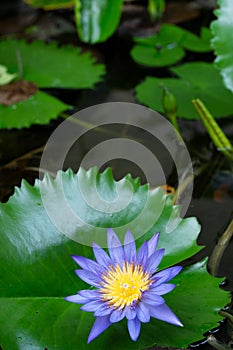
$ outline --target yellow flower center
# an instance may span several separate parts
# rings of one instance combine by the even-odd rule
[[[99,289],[103,297],[103,300],[108,302],[109,306],[122,309],[126,306],[128,306],[135,302],[139,301],[141,297],[143,292],[147,290],[152,282],[150,279],[150,274],[143,271],[143,267],[140,265],[134,265],[134,263],[125,262],[122,268],[118,265],[110,267],[109,271],[102,276],[102,287]]]

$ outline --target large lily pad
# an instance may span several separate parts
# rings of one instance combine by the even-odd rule
[[[233,91],[233,51],[232,47],[233,37],[233,22],[232,18],[233,8],[233,2],[230,0],[218,0],[219,9],[214,12],[218,16],[217,20],[213,21],[211,25],[212,34],[213,34],[212,44],[214,49],[217,56],[215,60],[215,64],[220,70],[226,86],[229,90]]]
[[[179,61],[184,57],[185,53],[185,48],[191,51],[200,52],[207,52],[211,50],[210,45],[210,37],[209,32],[207,28],[203,28],[201,34],[201,38],[181,28],[174,25],[168,25],[164,24],[158,34],[143,38],[134,38],[136,44],[131,51],[131,55],[135,61],[141,64],[149,66],[164,66],[171,65]]]
[[[88,205],[86,200],[80,194],[79,184],[82,183],[84,194],[86,185],[92,193],[92,188],[97,188],[98,192],[108,202],[117,197],[116,187],[120,197],[128,194],[125,184],[125,180],[132,185],[133,195],[129,205],[117,214],[120,222],[127,224],[140,213],[148,191],[148,186],[140,186],[138,180],[134,180],[129,176],[122,181],[115,183],[109,170],[101,175],[93,168],[88,172],[82,171],[75,175],[72,171],[60,172],[55,180],[47,177],[42,181],[36,181],[34,188],[23,181],[21,189],[16,189],[14,196],[5,204],[0,205],[1,242],[0,247],[1,270],[0,289],[0,321],[1,325],[0,346],[4,349],[19,350],[17,349],[30,350],[35,349],[64,350],[86,349],[105,349],[111,346],[113,350],[124,349],[141,349],[154,344],[186,348],[189,343],[202,338],[202,333],[217,325],[219,317],[216,311],[228,302],[228,295],[218,288],[219,280],[209,276],[204,262],[185,268],[175,281],[177,288],[165,298],[183,322],[184,328],[177,327],[155,320],[148,324],[143,325],[140,339],[135,343],[130,340],[124,322],[113,325],[91,344],[87,345],[87,337],[94,319],[92,315],[81,311],[77,305],[66,302],[63,297],[72,294],[86,286],[74,273],[75,265],[69,255],[74,254],[92,257],[91,248],[71,240],[59,230],[44,208],[41,195],[50,194],[51,205],[56,207],[58,219],[62,213],[63,203],[60,198],[63,192],[69,204],[82,219],[83,223],[80,227],[73,227],[74,232],[84,232],[92,237],[94,229],[97,238],[101,227],[118,226],[116,221],[109,212],[98,211],[98,202],[94,202],[96,209]],[[182,220],[183,229],[178,226],[176,232],[166,233],[165,227],[170,213],[176,208],[170,208],[171,204],[168,197],[159,189],[150,193],[160,205],[153,208],[155,220],[151,233],[161,229],[160,245],[166,248],[165,267],[193,254],[200,249],[195,243],[199,230],[199,226],[194,218]],[[152,210],[144,211],[143,222],[151,220]],[[71,222],[64,217],[64,222],[68,227]],[[181,242],[173,246],[175,239]],[[59,187],[61,178],[63,186]],[[150,236],[149,229],[146,239]],[[184,238],[189,235],[189,240]]]
[[[163,87],[167,87],[171,93],[175,96],[178,106],[178,116],[187,119],[198,119],[198,115],[192,105],[192,99],[200,98],[208,108],[214,117],[226,117],[232,115],[233,109],[233,94],[226,89],[222,81],[219,71],[212,64],[201,62],[196,62],[194,63],[188,63],[171,69],[172,72],[178,76],[178,78],[161,78],[147,77],[144,82],[140,83],[136,88],[136,96],[138,101],[163,114],[162,98],[163,92]]]

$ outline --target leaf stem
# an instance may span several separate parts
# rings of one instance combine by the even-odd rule
[[[215,276],[217,275],[219,268],[220,263],[225,250],[227,247],[233,235],[233,218],[227,228],[223,234],[219,239],[217,244],[214,249],[209,259],[208,265],[210,273]]]
[[[20,52],[17,48],[16,51],[16,56],[18,68],[18,76],[19,80],[22,80],[23,78],[23,66],[22,57]]]

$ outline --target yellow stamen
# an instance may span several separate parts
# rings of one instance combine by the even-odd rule
[[[150,274],[143,271],[143,267],[140,265],[134,265],[134,263],[125,262],[122,268],[118,265],[114,266],[115,267],[111,266],[107,273],[102,276],[102,287],[100,291],[103,297],[103,300],[108,302],[109,306],[122,309],[126,306],[128,306],[135,302],[139,301],[141,297],[143,292],[147,290],[152,282],[150,279]]]

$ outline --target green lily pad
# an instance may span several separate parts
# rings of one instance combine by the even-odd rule
[[[220,320],[217,310],[229,302],[230,296],[218,288],[219,280],[208,275],[205,263],[201,262],[184,269],[174,281],[177,285],[174,291],[165,297],[167,303],[181,319],[184,324],[183,328],[170,325],[158,320],[152,319],[150,323],[142,325],[141,335],[136,343],[129,339],[124,321],[113,325],[91,343],[87,345],[88,335],[95,318],[89,313],[80,310],[80,306],[66,302],[63,297],[64,291],[61,296],[42,296],[47,295],[46,291],[26,292],[29,287],[25,286],[25,295],[14,297],[0,297],[0,319],[4,329],[0,337],[0,343],[2,347],[14,350],[21,349],[27,350],[45,348],[52,350],[74,350],[78,348],[82,350],[93,349],[101,350],[110,347],[114,350],[138,350],[154,345],[187,348],[189,344],[202,338],[203,333],[217,325]],[[47,278],[44,288],[50,288],[52,283],[49,277],[55,272],[49,266],[46,271]],[[56,271],[67,268],[66,261],[62,263],[53,258],[53,264],[60,264]],[[73,276],[67,274],[66,284]],[[76,291],[80,286],[76,280]]]
[[[123,0],[116,0],[112,1],[106,0],[76,0],[75,5],[75,12],[76,24],[78,29],[78,33],[81,40],[85,42],[95,43],[104,41],[113,34],[116,29],[120,19]]]
[[[207,28],[203,28],[201,34],[200,38],[193,34],[181,28],[174,25],[163,25],[159,33],[149,37],[141,38],[134,38],[136,44],[131,51],[131,55],[135,61],[141,64],[149,66],[164,66],[171,65],[179,61],[184,57],[185,53],[185,49],[192,51],[199,52],[207,52],[211,50],[210,43],[210,37],[209,32]]]
[[[162,98],[163,92],[162,86],[167,87],[169,90],[176,98],[178,107],[178,116],[185,119],[198,119],[199,117],[192,104],[192,99],[199,98],[208,108],[214,117],[226,117],[232,115],[233,107],[233,102],[232,93],[225,88],[218,70],[212,64],[201,62],[197,62],[193,63],[188,63],[171,69],[172,72],[178,76],[178,78],[161,78],[147,77],[144,82],[140,83],[136,88],[136,96],[138,101],[163,114]]]
[[[231,44],[233,40],[233,23],[232,21],[233,3],[231,0],[218,0],[219,9],[215,11],[217,19],[211,23],[211,29],[213,37],[212,41],[212,45],[215,51],[216,56],[215,63],[216,67],[220,70],[222,76],[226,87],[233,92],[233,63],[232,65],[233,57],[233,52]]]
[[[44,124],[48,123],[51,119],[55,119],[62,112],[70,108],[70,106],[66,104],[54,97],[39,90],[36,94],[28,98],[28,99],[9,106],[0,105],[0,128],[4,128],[6,129],[28,127],[33,124]]]
[[[73,88],[77,89],[92,88],[101,78],[105,71],[104,65],[95,63],[89,52],[81,53],[80,48],[74,48],[68,45],[59,49],[55,43],[49,45],[39,40],[29,44],[22,40],[17,41],[8,39],[0,42],[0,50],[1,64],[7,67],[9,73],[16,73],[21,65],[22,74],[21,78],[25,81],[31,81],[36,84],[39,88]],[[0,105],[0,128],[18,128],[27,127],[33,124],[46,124],[52,119],[58,117],[61,112],[68,109],[69,106],[55,98],[43,92],[39,92],[25,100],[9,106]]]
[[[0,51],[1,63],[7,67],[10,73],[18,71],[18,65],[17,56],[19,57],[22,63],[23,79],[26,80],[33,81],[39,88],[73,88],[77,89],[88,88],[93,88],[95,83],[101,80],[101,76],[105,73],[104,65],[95,63],[95,60],[91,57],[89,52],[81,53],[80,48],[76,48],[69,46],[65,46],[58,48],[56,43],[47,44],[42,41],[34,41],[33,43],[29,44],[22,40],[17,41],[8,39],[0,42]]]
[[[165,298],[167,302],[184,324],[184,328],[176,327],[154,319],[148,324],[144,324],[138,342],[132,342],[127,333],[124,321],[112,326],[92,343],[87,346],[87,337],[94,319],[91,314],[81,311],[78,305],[66,302],[63,298],[85,287],[85,283],[78,279],[74,272],[76,266],[69,255],[74,254],[93,257],[91,248],[68,238],[64,233],[69,225],[74,234],[73,238],[83,234],[98,238],[102,227],[106,236],[106,228],[111,224],[121,234],[118,224],[130,224],[144,206],[148,193],[148,186],[141,186],[138,180],[129,176],[118,182],[113,181],[110,169],[101,174],[94,168],[87,172],[81,169],[76,175],[71,171],[59,172],[55,180],[47,176],[41,181],[37,181],[33,187],[24,181],[7,203],[0,205],[1,242],[0,247],[1,270],[0,289],[0,321],[2,329],[0,336],[0,346],[4,349],[19,350],[46,349],[53,350],[71,350],[80,349],[105,349],[111,346],[112,350],[125,349],[141,349],[154,344],[186,348],[189,343],[202,338],[202,333],[215,326],[220,318],[216,312],[229,301],[229,295],[218,288],[219,280],[208,275],[204,262],[185,268],[175,280],[177,288]],[[146,240],[157,230],[161,230],[160,245],[166,249],[164,267],[168,266],[196,253],[200,248],[195,244],[200,228],[195,218],[181,220],[180,224],[174,232],[166,233],[166,224],[172,211],[177,212],[177,207],[172,207],[169,195],[164,195],[161,189],[149,191],[149,195],[157,205],[143,212],[141,227],[151,220],[151,214],[155,218],[154,226],[145,235]],[[99,195],[114,206],[114,199],[128,195],[128,188],[125,184],[130,184],[133,191],[130,203],[115,215],[108,211],[102,212],[98,199],[88,206],[87,195],[93,200],[93,188],[97,189]],[[61,194],[64,193],[70,207],[82,219],[80,227],[71,227],[69,217],[63,214],[63,234],[59,220],[64,208]],[[57,212],[57,223],[51,216],[51,211],[43,207],[46,199]],[[173,245],[175,239],[181,242]],[[89,193],[84,192],[89,188]]]

